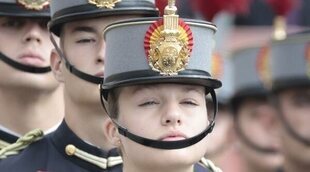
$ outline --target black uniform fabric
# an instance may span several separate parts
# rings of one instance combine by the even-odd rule
[[[46,136],[42,139],[32,144],[20,153],[20,154],[12,156],[0,161],[0,171],[3,172],[70,172],[105,172],[103,171],[116,172],[121,171],[121,165],[118,165],[112,168],[108,168],[106,171],[90,163],[75,156],[68,156],[65,151],[65,147],[69,144],[71,144],[75,146],[79,149],[99,157],[106,158],[113,156],[118,156],[116,149],[108,152],[102,150],[87,143],[82,140],[71,131],[65,122],[63,122],[56,131]]]
[[[18,137],[8,133],[4,131],[0,130],[0,141],[1,141],[11,144],[16,142],[18,138]],[[1,146],[0,148],[1,150]]]
[[[211,171],[206,169],[206,168],[199,164],[195,164],[194,168],[194,172],[211,172]]]

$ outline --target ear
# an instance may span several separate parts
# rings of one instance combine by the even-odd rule
[[[118,132],[117,126],[114,124],[110,118],[107,118],[104,123],[104,132],[105,136],[109,142],[111,144],[116,147],[120,147],[121,145],[121,141],[120,136]]]
[[[51,53],[51,55],[50,62],[52,71],[56,79],[60,82],[64,82],[64,78],[62,72],[62,65],[63,61],[54,48]]]

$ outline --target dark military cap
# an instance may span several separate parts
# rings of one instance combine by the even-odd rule
[[[256,96],[267,95],[267,86],[264,81],[268,79],[268,68],[269,46],[255,46],[253,47],[249,47],[237,50],[238,51],[234,52],[231,58],[232,70],[232,79],[234,83],[233,94],[233,99],[250,96]]]
[[[51,10],[52,18],[51,22],[49,26],[51,31],[55,34],[59,36],[62,24],[73,21],[104,16],[119,15],[132,15],[137,14],[147,16],[158,16],[158,10],[156,9],[154,0],[53,0],[51,3]]]
[[[212,24],[207,22],[192,20],[187,20],[183,22],[179,22],[180,34],[176,39],[181,42],[174,42],[173,38],[166,38],[167,42],[162,40],[162,32],[160,31],[163,27],[163,20],[150,19],[133,20],[116,23],[107,27],[105,31],[106,49],[106,62],[104,84],[104,89],[109,89],[121,86],[155,83],[170,83],[195,84],[217,89],[221,86],[221,82],[211,77],[211,59],[214,46],[214,34],[217,28]]]
[[[34,17],[32,18],[41,17],[39,18],[44,17],[48,18],[50,17],[49,4],[49,0],[0,0],[0,16],[5,16],[24,17]]]
[[[306,86],[310,86],[310,31],[301,33],[288,35],[287,39],[275,41],[272,42],[270,62],[271,70],[271,80],[272,90],[275,91],[285,88],[293,87]]]

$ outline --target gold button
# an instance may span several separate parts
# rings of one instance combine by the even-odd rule
[[[76,153],[76,147],[75,146],[70,144],[71,145],[67,145],[65,149],[67,155],[71,156],[74,155],[75,151]]]

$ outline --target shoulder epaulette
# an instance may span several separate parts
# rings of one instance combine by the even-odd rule
[[[43,131],[39,129],[35,129],[27,133],[23,136],[18,139],[15,143],[7,145],[7,146],[0,150],[0,159],[4,159],[8,157],[9,156],[18,154],[19,152],[27,147],[32,143],[37,141],[41,139],[44,135]]]
[[[200,164],[201,164],[206,168],[210,170],[212,172],[222,172],[222,170],[218,167],[216,167],[212,161],[205,158],[203,158],[200,160]]]

